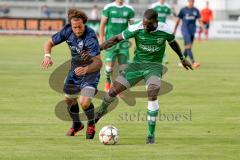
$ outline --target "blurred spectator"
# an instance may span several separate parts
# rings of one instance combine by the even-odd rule
[[[213,15],[212,11],[209,7],[209,2],[206,2],[206,6],[205,8],[201,10],[201,19],[204,25],[205,30],[204,34],[205,32],[205,38],[207,42],[208,39],[208,32],[210,25],[210,23],[213,19]],[[201,41],[201,35],[203,31],[201,28],[201,26],[199,30],[199,35],[198,40]]]
[[[0,6],[0,12],[2,13],[3,17],[8,17],[10,12],[10,8],[7,4],[3,4],[5,5]]]
[[[100,15],[99,15],[100,13],[99,9],[97,5],[94,5],[92,10],[91,13],[91,19],[94,20],[99,20],[100,19]]]
[[[51,14],[51,13],[48,6],[47,5],[43,5],[41,8],[41,16],[44,18],[50,18]]]

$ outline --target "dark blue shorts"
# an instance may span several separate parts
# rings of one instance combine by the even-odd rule
[[[210,26],[210,23],[208,22],[203,22],[203,24],[204,28],[208,30]]]
[[[194,41],[195,36],[195,32],[191,32],[183,30],[182,31],[183,38],[184,40],[184,44],[187,45],[192,44]]]
[[[94,88],[97,93],[97,88],[100,78],[100,72],[96,72],[84,75],[85,76],[76,76],[74,72],[75,71],[69,71],[69,72],[65,80],[64,87],[64,93],[66,93],[68,95],[75,95],[81,92],[82,89],[86,87]]]

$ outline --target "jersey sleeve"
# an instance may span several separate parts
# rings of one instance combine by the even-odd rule
[[[62,42],[66,41],[70,33],[70,30],[71,26],[70,25],[68,26],[69,25],[66,26],[61,30],[52,36],[52,40],[55,45],[62,43]]]
[[[163,23],[162,26],[163,24],[163,30],[166,34],[166,40],[169,42],[171,42],[175,40],[175,35],[174,35],[172,30],[168,24]]]
[[[89,55],[93,57],[99,55],[100,53],[100,49],[99,44],[97,39],[92,37],[92,38],[87,39],[85,43],[86,50],[87,48],[89,52]]]
[[[135,11],[134,10],[130,10],[129,19],[129,20],[133,19],[135,15]]]
[[[173,34],[168,34],[167,37],[167,41],[170,43],[175,40],[175,35]]]
[[[135,36],[135,32],[134,31],[130,31],[128,28],[122,32],[122,35],[123,39],[129,39]]]
[[[183,19],[184,15],[184,11],[185,10],[181,9],[178,15],[178,18]]]
[[[102,12],[102,16],[107,17],[109,17],[109,9],[108,8],[104,8]]]

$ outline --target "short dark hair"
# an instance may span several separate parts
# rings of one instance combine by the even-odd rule
[[[88,18],[86,14],[82,11],[75,8],[72,8],[68,10],[68,22],[71,23],[71,20],[75,18],[83,19],[82,20],[84,24],[87,22]]]
[[[155,10],[151,9],[147,9],[144,13],[144,18],[149,19],[157,19],[158,18],[158,14]]]

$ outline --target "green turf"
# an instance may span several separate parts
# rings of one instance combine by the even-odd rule
[[[51,160],[56,159],[60,160],[101,159],[105,160],[116,159],[142,160],[151,159],[176,160],[240,160],[240,155],[239,151],[240,147],[240,120],[239,116],[240,110],[239,106],[240,94],[240,67],[239,62],[240,58],[239,49],[240,51],[239,41],[225,41],[217,40],[199,43],[195,43],[194,50],[196,59],[200,61],[202,65],[200,69],[193,71],[187,71],[176,66],[177,58],[168,48],[168,56],[170,63],[168,66],[169,70],[163,79],[174,85],[174,90],[167,94],[159,97],[160,105],[162,114],[168,115],[168,119],[163,120],[163,116],[157,123],[156,140],[157,144],[151,145],[145,145],[146,127],[146,122],[144,117],[146,110],[147,98],[141,98],[137,99],[137,105],[133,107],[129,107],[121,100],[119,107],[98,123],[97,128],[98,132],[104,125],[113,124],[120,130],[120,140],[118,145],[110,146],[105,146],[99,143],[98,136],[92,141],[85,140],[85,129],[78,137],[69,137],[63,136],[71,123],[61,121],[55,116],[54,109],[56,104],[63,99],[63,95],[54,91],[49,87],[48,79],[52,71],[58,66],[70,58],[66,45],[62,45],[54,48],[53,53],[54,66],[50,69],[45,71],[40,68],[40,64],[43,56],[42,49],[43,42],[48,38],[40,37],[0,36],[0,43],[0,159],[7,160]],[[103,75],[98,89],[103,89]],[[178,116],[173,120],[171,115]],[[100,100],[96,100],[96,105],[100,103]],[[139,119],[136,117],[138,112],[140,116]],[[128,119],[124,116],[128,114]]]

